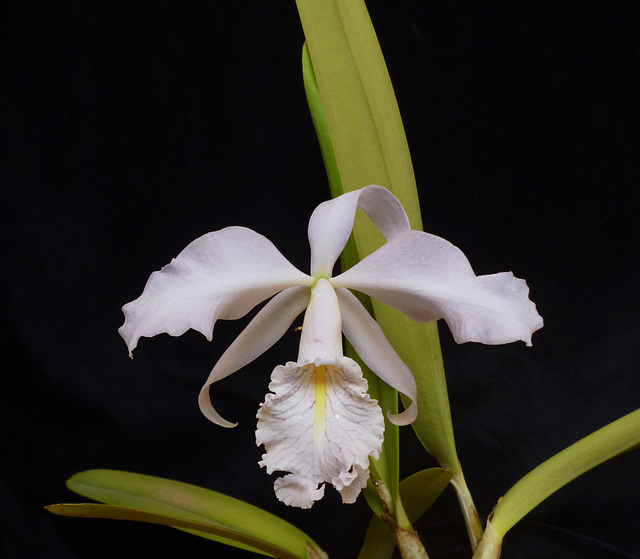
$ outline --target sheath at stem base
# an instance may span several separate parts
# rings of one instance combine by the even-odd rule
[[[469,538],[472,549],[475,552],[483,536],[483,532],[480,520],[472,498],[466,483],[461,468],[458,473],[454,473],[451,482],[456,491],[456,493],[463,515]]]

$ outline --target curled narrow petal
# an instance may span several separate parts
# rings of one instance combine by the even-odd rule
[[[397,235],[410,229],[408,218],[400,202],[385,188],[373,184],[364,188],[346,193],[334,199],[321,203],[314,211],[310,219],[308,233],[311,250],[311,275],[318,277],[330,277],[335,263],[346,244],[352,229],[356,211],[358,207],[368,215],[387,240],[391,240]]]
[[[275,482],[276,495],[284,502],[307,509],[322,496],[323,483],[331,483],[342,492],[344,502],[352,502],[360,492],[369,456],[378,458],[383,438],[384,422],[380,408],[366,393],[367,384],[357,363],[347,357],[340,357],[329,363],[311,363],[302,365],[292,362],[275,368],[269,388],[273,393],[268,393],[257,414],[258,422],[256,441],[258,445],[264,444],[266,451],[260,464],[270,473],[281,471],[290,473]]]
[[[309,288],[303,287],[291,287],[274,296],[256,315],[247,326],[222,355],[211,372],[199,395],[198,400],[201,411],[212,422],[225,427],[234,427],[236,424],[223,419],[212,406],[209,391],[210,385],[234,373],[258,357],[268,349],[286,333],[295,319],[306,307],[309,301]]]
[[[418,231],[410,231],[399,235],[350,269],[332,280],[332,286],[352,288],[390,305],[417,321],[428,322],[444,317],[457,343],[472,341],[488,344],[502,344],[520,340],[531,346],[531,335],[544,324],[529,296],[529,290],[525,281],[514,277],[510,272],[476,277],[467,259],[459,249],[444,239]]]
[[[268,239],[252,230],[241,227],[230,227],[206,234],[189,244],[177,257],[159,271],[152,273],[140,297],[124,306],[125,324],[118,330],[132,353],[140,337],[151,337],[161,333],[178,336],[190,329],[200,332],[210,340],[216,319],[239,319],[257,304],[285,288],[297,285],[311,285],[314,280],[290,264]]]
[[[410,398],[413,403],[403,413],[395,415],[389,415],[389,420],[393,423],[399,425],[408,425],[417,418],[417,386],[413,375],[408,367],[397,354],[385,336],[380,327],[354,295],[344,288],[340,288],[336,291],[342,314],[342,328],[345,335],[360,357],[375,374],[390,386],[401,392]]]

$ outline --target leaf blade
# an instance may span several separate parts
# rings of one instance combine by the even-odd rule
[[[112,470],[91,470],[74,475],[67,481],[67,485],[72,491],[89,498],[113,505],[136,509],[151,513],[168,515],[187,521],[202,522],[242,533],[252,538],[277,546],[302,557],[306,556],[306,541],[318,547],[312,539],[301,531],[278,517],[240,500],[209,490],[192,485],[156,477]]]
[[[398,412],[397,392],[378,378],[361,360],[351,345],[347,343],[345,354],[358,362],[368,383],[370,396],[378,402],[383,411],[385,422],[385,435],[381,452],[377,460],[372,460],[371,476],[377,479],[382,479],[391,492],[393,499],[397,496],[399,477],[399,428],[388,420],[387,412],[394,414]],[[320,146],[332,196],[337,197],[344,192],[334,152],[329,129],[324,113],[307,45],[305,43],[302,56],[303,78],[308,104]],[[342,270],[346,270],[357,263],[360,259],[353,234],[351,235],[340,257]],[[383,506],[376,491],[368,486],[364,492],[370,508],[378,515],[382,514]],[[373,314],[370,297],[361,294],[359,297],[364,306]]]
[[[452,479],[454,472],[443,468],[430,468],[418,472],[403,480],[400,485],[401,496],[408,516],[411,522],[418,520],[433,504]]]
[[[640,408],[607,425],[585,437],[544,462],[521,479],[499,500],[490,523],[501,541],[507,531],[541,502],[556,491],[583,473],[620,454],[640,446]]]
[[[330,138],[343,191],[349,191],[371,184],[381,185],[393,192],[406,209],[412,228],[422,229],[418,197],[408,146],[394,92],[376,36],[363,1],[338,2],[334,0],[296,0],[307,43],[318,92],[327,126],[324,138]],[[416,376],[423,411],[415,425],[419,438],[442,465],[459,471],[436,324],[420,325],[412,322],[399,312],[373,300],[376,319],[394,347]],[[364,216],[357,214],[354,235],[358,256],[362,258],[377,249],[383,242],[382,236]],[[424,359],[425,347],[430,357]]]
[[[49,512],[61,516],[80,518],[94,518],[135,521],[168,526],[188,531],[197,535],[201,533],[215,536],[217,541],[228,544],[232,544],[252,552],[284,559],[304,559],[305,556],[292,553],[275,545],[251,537],[239,532],[220,526],[180,518],[121,506],[86,503],[79,504],[64,504],[52,505],[45,507]]]

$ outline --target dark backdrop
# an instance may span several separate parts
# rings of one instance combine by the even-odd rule
[[[2,264],[3,354],[0,556],[10,558],[244,557],[248,555],[167,528],[53,517],[41,509],[47,503],[81,500],[65,489],[64,480],[78,471],[97,467],[128,470],[182,480],[242,498],[286,518],[314,536],[333,558],[355,558],[369,516],[364,502],[342,507],[333,489],[310,511],[291,510],[274,499],[271,479],[256,466],[262,452],[254,445],[255,413],[264,396],[272,367],[296,355],[296,335],[288,336],[254,364],[217,386],[216,401],[222,414],[241,423],[234,431],[211,425],[199,412],[195,399],[214,362],[245,322],[219,324],[212,344],[197,334],[143,340],[132,362],[116,330],[122,322],[121,306],[139,295],[149,274],[162,266],[198,235],[237,223],[266,234],[299,268],[308,268],[307,220],[315,205],[329,194],[301,83],[300,54],[303,38],[294,2],[7,2],[2,4],[0,57],[2,117]],[[527,279],[546,326],[534,336],[534,347],[455,345],[443,324],[441,333],[459,453],[481,514],[486,517],[500,495],[540,462],[583,436],[639,406],[638,193],[639,8],[637,2],[455,2],[371,0],[369,6],[396,91],[414,161],[426,230],[451,240],[465,251],[478,274],[509,270]],[[638,529],[640,453],[630,453],[594,470],[555,495],[506,536],[503,558],[573,557],[640,558]],[[451,488],[418,524],[432,558],[469,558],[464,531]],[[402,430],[403,475],[433,464],[408,428]]]

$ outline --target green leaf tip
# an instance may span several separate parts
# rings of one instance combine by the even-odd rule
[[[112,505],[168,516],[190,522],[202,523],[231,531],[282,549],[296,557],[306,557],[307,543],[319,548],[312,539],[289,523],[259,508],[229,496],[189,484],[146,475],[110,470],[91,470],[76,474],[66,482],[69,489],[83,496]],[[246,549],[241,540],[219,536],[215,533],[182,528],[197,535]]]
[[[87,503],[89,504],[64,504],[52,505],[45,508],[56,515],[79,518],[96,518],[135,521],[169,526],[189,531],[196,534],[199,532],[213,535],[242,544],[242,548],[257,553],[284,559],[298,559],[307,557],[292,553],[278,546],[246,535],[246,534],[208,523],[192,521],[172,516],[149,512],[126,507]]]

